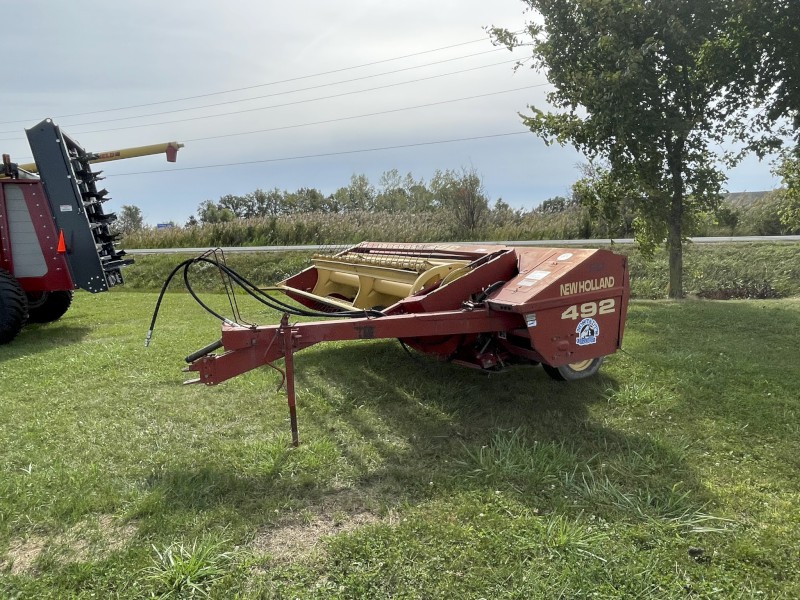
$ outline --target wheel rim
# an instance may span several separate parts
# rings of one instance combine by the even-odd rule
[[[578,362],[569,364],[568,366],[572,371],[577,372],[581,372],[586,370],[590,368],[593,362],[593,359],[589,359],[582,361]]]
[[[48,292],[27,292],[28,305],[29,309],[35,309],[43,305],[46,301],[48,297]]]

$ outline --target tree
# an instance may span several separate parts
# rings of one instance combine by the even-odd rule
[[[578,166],[583,177],[573,184],[572,189],[573,203],[587,209],[594,234],[610,238],[629,237],[639,230],[639,246],[646,255],[654,252],[656,245],[653,236],[642,235],[647,229],[649,223],[641,221],[636,223],[636,206],[647,201],[638,188],[629,181],[624,181],[614,177],[608,165],[589,162]]]
[[[794,155],[785,157],[776,171],[776,173],[782,177],[785,189],[780,191],[784,195],[782,208],[780,210],[780,219],[782,224],[787,228],[789,233],[800,232],[800,156]]]
[[[258,189],[248,195],[254,207],[255,212],[257,216],[266,217],[273,217],[287,212],[284,203],[285,194],[276,187],[268,192]]]
[[[369,181],[368,177],[363,174],[352,174],[348,190],[349,198],[348,205],[344,208],[347,210],[373,210],[376,196],[376,190]]]
[[[287,212],[307,213],[314,212],[336,212],[333,195],[326,197],[322,192],[315,188],[299,188],[296,192],[284,194],[284,202]]]
[[[522,214],[522,210],[520,209],[515,210],[501,198],[498,198],[495,203],[490,212],[490,220],[493,225],[501,227],[519,223],[521,220]]]
[[[422,178],[417,181],[409,171],[406,175],[403,181],[403,186],[408,198],[408,209],[412,212],[418,213],[421,212],[429,212],[435,210],[434,196]]]
[[[117,219],[113,224],[113,231],[125,235],[144,229],[144,221],[142,213],[139,207],[132,205],[123,205]]]
[[[237,217],[230,209],[218,206],[217,204],[210,200],[205,200],[198,206],[198,217],[200,222],[204,224],[229,222],[233,220]]]
[[[404,187],[403,182],[403,178],[397,169],[392,169],[382,174],[379,181],[379,191],[374,200],[374,206],[376,211],[387,212],[400,212],[408,210],[409,193]]]
[[[542,202],[534,211],[545,214],[550,214],[561,213],[567,210],[572,204],[570,200],[561,196],[556,196]]]
[[[740,219],[740,212],[729,206],[723,204],[718,209],[715,215],[716,221],[720,226],[730,230],[730,234],[733,235]]]
[[[253,195],[239,196],[230,194],[221,197],[217,205],[218,208],[223,210],[228,209],[237,219],[244,219],[253,217],[257,215],[257,209],[255,199]]]
[[[483,223],[489,211],[488,200],[480,177],[474,168],[462,168],[460,173],[449,170],[443,172],[437,170],[431,182],[430,188],[434,195],[438,208],[449,212],[452,216],[457,228],[465,233],[474,233]]]
[[[737,131],[740,138],[748,142],[748,149],[754,150],[762,157],[769,152],[785,146],[783,139],[794,136],[796,154],[800,149],[800,23],[797,0],[731,0],[735,8],[730,15],[723,35],[717,44],[708,49],[709,61],[713,60],[715,69],[726,72],[732,82],[724,104],[731,112],[738,112]]]
[[[728,69],[715,68],[719,62],[708,59],[708,49],[722,47],[723,25],[731,20],[729,0],[706,0],[701,7],[693,0],[522,0],[542,18],[527,25],[527,42],[506,30],[492,29],[495,40],[512,47],[528,44],[532,47],[533,68],[544,71],[554,88],[547,98],[556,111],[548,113],[536,108],[522,121],[547,142],[569,143],[591,159],[602,158],[609,164],[609,180],[634,192],[638,240],[650,246],[666,242],[669,254],[669,297],[682,298],[683,243],[687,228],[698,215],[717,209],[724,176],[716,167],[715,145],[723,141],[727,114],[721,102],[735,75]]]

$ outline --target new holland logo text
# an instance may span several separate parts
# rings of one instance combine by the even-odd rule
[[[571,295],[605,289],[614,288],[615,280],[613,276],[609,276],[607,277],[599,278],[582,281],[566,283],[561,284],[560,287],[561,296]]]

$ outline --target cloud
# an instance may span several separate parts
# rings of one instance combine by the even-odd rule
[[[23,129],[51,116],[88,150],[97,151],[174,140],[187,142],[173,167],[157,156],[104,165],[113,210],[123,203],[139,205],[150,222],[173,220],[183,222],[202,200],[264,188],[317,187],[327,194],[346,184],[353,173],[366,173],[375,184],[382,172],[393,168],[429,179],[435,170],[474,165],[492,198],[502,197],[513,206],[529,208],[556,194],[564,195],[577,176],[574,165],[582,159],[572,150],[546,146],[532,134],[336,156],[336,152],[523,131],[518,112],[527,112],[528,104],[543,105],[547,86],[500,94],[496,92],[547,83],[544,77],[526,68],[514,73],[510,63],[526,54],[493,49],[483,28],[495,24],[517,30],[523,25],[525,4],[518,0],[455,0],[390,2],[361,0],[339,3],[299,0],[289,3],[232,0],[224,3],[201,0],[57,3],[35,0],[4,7],[4,22],[27,25],[5,28],[0,44],[4,56],[19,56],[19,68],[6,69],[0,95],[0,148],[20,161],[30,156]],[[318,154],[331,156],[270,163],[125,176],[121,174]],[[749,185],[757,188],[768,168],[749,164]],[[274,130],[216,139],[205,138],[270,129]],[[447,102],[484,94],[484,98]],[[168,114],[151,113],[192,109]]]

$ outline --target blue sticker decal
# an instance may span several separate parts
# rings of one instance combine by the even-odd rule
[[[595,344],[600,333],[598,322],[591,318],[584,318],[578,325],[576,329],[577,338],[576,343],[580,346]]]

